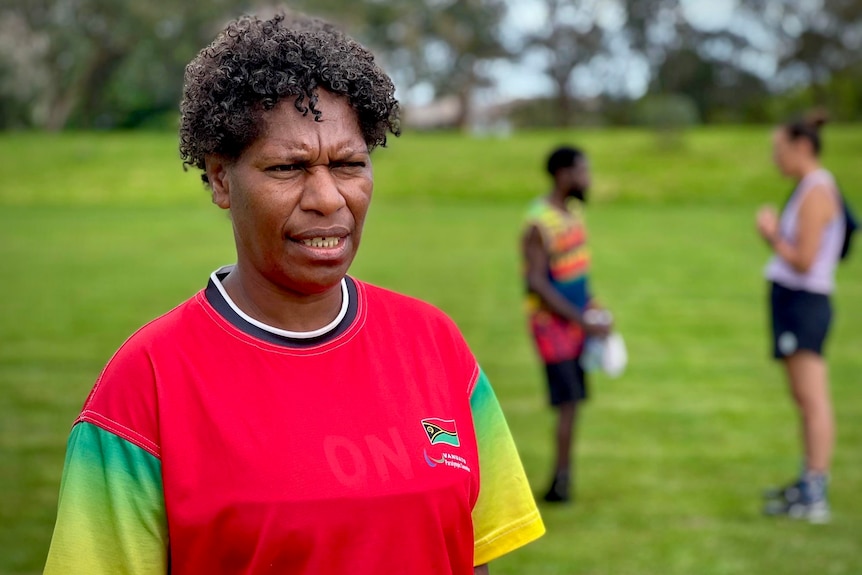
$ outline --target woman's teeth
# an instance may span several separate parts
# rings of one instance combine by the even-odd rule
[[[340,238],[336,237],[318,237],[314,238],[301,240],[303,244],[310,247],[321,248],[331,248],[335,247],[339,244]]]

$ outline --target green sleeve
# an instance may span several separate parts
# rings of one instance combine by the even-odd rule
[[[48,575],[166,575],[168,571],[168,534],[163,493],[160,460],[148,451],[91,423],[81,422],[73,427],[68,443],[59,499],[57,518],[44,573]]]

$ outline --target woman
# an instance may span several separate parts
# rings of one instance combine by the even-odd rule
[[[781,173],[797,182],[794,191],[779,217],[773,208],[762,208],[757,215],[757,229],[774,252],[765,272],[771,284],[772,323],[774,356],[784,364],[792,396],[799,412],[804,450],[803,468],[800,477],[785,488],[770,491],[765,511],[769,514],[783,514],[816,522],[827,522],[830,514],[826,491],[835,433],[835,425],[828,385],[827,367],[823,355],[823,347],[832,319],[830,296],[834,288],[834,271],[840,255],[844,232],[844,222],[841,199],[834,178],[820,164],[822,117],[811,120],[788,123],[775,131],[773,138],[774,159]]]
[[[107,364],[71,431],[55,529],[45,572],[49,574],[199,574],[203,573],[356,574],[404,573],[438,575],[487,573],[487,562],[542,535],[543,528],[508,429],[490,385],[454,324],[433,307],[346,276],[358,247],[373,185],[369,152],[399,130],[393,84],[363,47],[318,21],[289,23],[281,15],[267,21],[246,17],[233,22],[188,65],[182,105],[181,151],[185,164],[200,168],[216,205],[230,212],[237,252],[237,263],[214,271],[202,292],[134,333]]]

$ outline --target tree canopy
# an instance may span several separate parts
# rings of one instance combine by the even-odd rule
[[[856,120],[862,115],[862,0],[730,0],[720,3],[671,0],[301,0],[290,3],[294,9],[330,19],[371,47],[394,78],[401,94],[411,94],[418,86],[431,98],[453,97],[459,104],[455,125],[468,126],[476,106],[476,93],[493,89],[503,98],[507,88],[493,71],[500,62],[510,62],[510,71],[529,67],[548,80],[544,114],[523,114],[523,121],[562,125],[584,121],[585,115],[607,122],[638,122],[640,100],[684,102],[697,121],[766,121],[802,107],[825,106],[839,119]],[[274,12],[278,7],[262,0],[191,0],[179,3],[166,0],[6,0],[0,8],[0,128],[38,128],[42,129],[135,127],[170,122],[175,118],[185,64],[214,37],[226,20],[246,12]],[[520,15],[530,15],[529,23],[511,17],[516,4]]]

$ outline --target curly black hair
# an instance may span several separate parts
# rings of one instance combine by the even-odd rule
[[[318,122],[322,112],[316,108],[318,88],[346,97],[357,114],[361,131],[369,150],[386,143],[388,133],[400,135],[399,105],[394,96],[395,89],[390,77],[376,65],[371,52],[330,24],[313,18],[280,14],[268,20],[246,15],[228,24],[211,45],[202,50],[186,67],[181,109],[180,152],[184,167],[193,166],[205,170],[205,155],[218,154],[235,160],[260,136],[262,112],[273,109],[283,98],[294,97],[295,108],[304,115],[311,113]],[[208,183],[205,172],[201,178]]]
[[[553,151],[549,156],[546,163],[546,170],[551,176],[555,176],[557,171],[564,168],[574,167],[578,160],[585,156],[584,152],[579,148],[568,146],[560,146]]]

